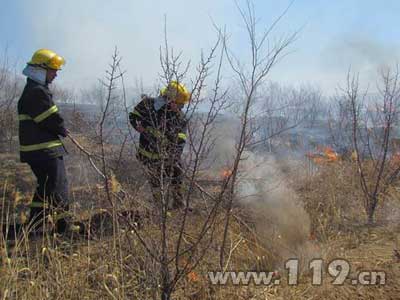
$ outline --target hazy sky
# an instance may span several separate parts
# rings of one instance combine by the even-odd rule
[[[145,85],[152,85],[157,79],[160,72],[159,49],[163,42],[164,28],[164,15],[167,16],[169,42],[177,51],[182,50],[185,58],[198,61],[201,49],[208,50],[217,37],[211,21],[226,27],[231,37],[231,45],[239,56],[246,51],[247,41],[242,23],[233,0],[204,0],[200,1],[180,0],[159,1],[147,0],[3,0],[0,16],[0,49],[8,48],[9,55],[18,61],[18,68],[22,67],[37,48],[52,48],[66,58],[67,64],[58,79],[59,84],[80,88],[92,85],[103,74],[115,46],[117,46],[123,58],[123,66],[128,72],[127,77],[129,85],[133,85],[136,79],[142,78]],[[377,68],[384,64],[395,64],[400,59],[400,27],[399,22],[400,0],[377,0],[296,0],[272,36],[277,37],[301,29],[298,39],[290,48],[291,53],[273,70],[269,79],[283,83],[298,84],[304,83],[320,85],[327,95],[332,93],[339,84],[343,85],[349,66],[355,71],[359,71],[363,80],[374,84]],[[254,0],[260,27],[270,24],[285,8],[291,1]]]

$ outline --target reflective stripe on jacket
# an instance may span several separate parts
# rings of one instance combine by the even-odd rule
[[[59,157],[66,154],[59,136],[66,137],[66,131],[63,118],[59,114],[58,108],[53,101],[51,93],[47,87],[28,79],[22,94],[18,102],[19,135],[20,149],[20,157],[22,162],[44,160]]]

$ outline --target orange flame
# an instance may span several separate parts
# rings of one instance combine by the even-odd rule
[[[312,159],[315,164],[319,164],[335,162],[339,160],[339,156],[331,147],[327,146],[318,146],[317,149],[318,153],[307,153],[306,156],[310,159]]]
[[[328,161],[333,162],[338,160],[338,154],[334,151],[333,150],[331,147],[325,147],[324,152],[325,156],[327,157]]]
[[[221,173],[221,177],[223,177],[225,179],[231,176],[232,174],[232,170],[228,170],[230,169],[226,170],[223,170]]]
[[[193,271],[189,273],[187,274],[189,275],[187,275],[190,282],[197,282],[199,281],[199,277],[197,273]]]

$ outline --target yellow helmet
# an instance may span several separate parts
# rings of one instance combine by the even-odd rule
[[[53,51],[48,49],[38,49],[33,55],[31,59],[28,63],[30,65],[35,65],[56,70],[60,70],[61,68],[65,63],[65,62],[64,58],[58,55]]]
[[[190,93],[189,93],[184,85],[179,83],[176,81],[171,81],[167,86],[162,89],[161,88],[160,94],[161,96],[165,96],[173,100],[178,104],[186,104],[189,102],[190,98]]]

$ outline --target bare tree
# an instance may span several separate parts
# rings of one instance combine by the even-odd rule
[[[347,87],[345,91],[345,96],[350,106],[352,119],[352,139],[357,167],[360,183],[364,196],[364,205],[367,216],[367,220],[370,224],[374,222],[374,214],[379,201],[384,196],[388,188],[398,177],[400,170],[400,166],[393,164],[391,157],[398,149],[394,148],[391,142],[398,118],[398,110],[400,101],[399,70],[398,67],[393,71],[389,69],[381,72],[381,84],[379,88],[379,94],[375,100],[368,100],[365,93],[360,95],[358,77],[348,74],[347,81]]]
[[[270,43],[271,34],[280,20],[287,12],[291,4],[287,8],[271,25],[265,29],[261,35],[258,34],[257,19],[253,2],[248,0],[244,10],[237,4],[238,9],[242,17],[242,20],[245,26],[249,40],[250,61],[248,70],[238,58],[226,44],[226,54],[229,64],[236,76],[240,87],[241,95],[243,95],[241,110],[241,123],[238,141],[235,147],[235,155],[231,169],[231,173],[227,180],[229,181],[228,199],[226,205],[224,232],[220,250],[220,268],[225,269],[225,262],[226,244],[228,232],[235,195],[239,166],[243,158],[243,154],[245,150],[250,143],[255,131],[251,131],[252,111],[253,107],[258,96],[259,89],[265,81],[272,68],[281,58],[285,56],[285,52],[291,43],[295,40],[297,33],[294,33],[282,38],[274,43]]]
[[[184,195],[185,209],[174,217],[181,221],[171,223],[168,207],[170,195],[169,191],[171,179],[162,175],[168,167],[168,160],[162,160],[161,171],[159,175],[160,187],[160,202],[158,207],[159,241],[160,249],[152,249],[152,257],[160,257],[157,261],[160,271],[161,299],[169,299],[181,279],[192,271],[202,260],[206,254],[208,249],[213,241],[215,226],[226,185],[215,195],[208,194],[197,182],[198,174],[210,148],[213,141],[210,137],[212,126],[217,116],[225,106],[227,101],[226,97],[227,93],[221,87],[221,68],[224,55],[223,40],[224,36],[220,35],[217,41],[207,56],[202,55],[199,63],[196,68],[196,75],[192,82],[191,100],[185,111],[186,116],[189,120],[189,141],[186,165],[183,170],[187,188]],[[187,73],[190,63],[182,64],[181,54],[174,54],[173,48],[169,48],[167,36],[165,31],[165,45],[160,57],[163,71],[161,78],[167,84],[173,80],[181,82],[187,77]],[[212,201],[212,205],[205,210],[201,223],[189,246],[184,241],[184,236],[190,225],[189,218],[189,208],[193,201],[195,195],[194,190],[198,189]],[[221,49],[217,65],[217,75],[213,83],[213,87],[208,96],[204,97],[206,81],[210,81],[211,65],[217,55],[217,49]],[[200,103],[209,103],[208,111],[202,117],[197,117]],[[158,145],[159,149],[163,152],[163,145]]]

